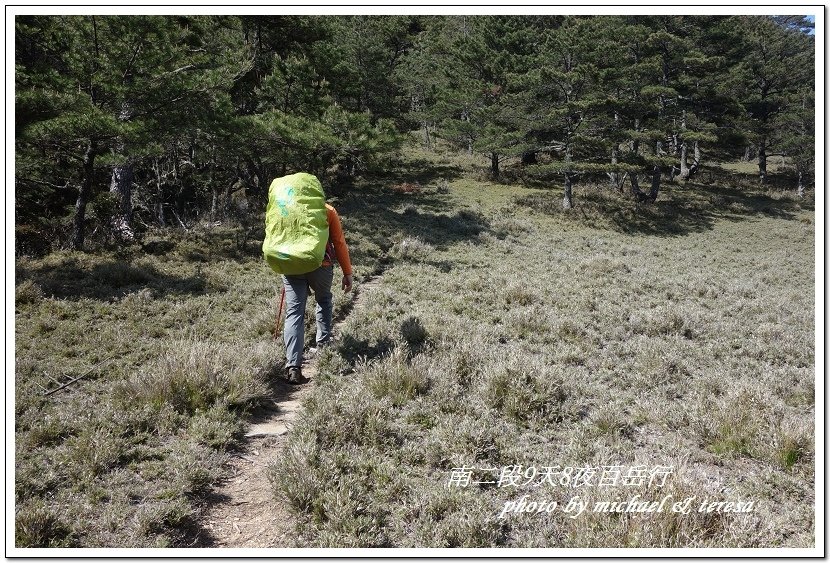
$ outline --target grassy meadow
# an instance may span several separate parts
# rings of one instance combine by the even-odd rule
[[[814,545],[814,277],[814,209],[790,192],[759,189],[748,175],[717,167],[703,170],[694,183],[666,185],[654,206],[638,206],[604,187],[576,185],[574,210],[562,212],[560,191],[483,181],[468,158],[411,149],[388,177],[361,182],[336,196],[359,286],[374,279],[355,307],[335,278],[335,316],[342,320],[335,345],[324,350],[314,388],[271,475],[276,502],[287,502],[296,518],[296,547],[806,547]],[[15,460],[16,546],[146,547],[199,545],[201,511],[227,457],[241,441],[245,414],[263,400],[285,357],[272,338],[278,283],[259,255],[259,240],[240,241],[240,227],[230,224],[150,233],[139,246],[86,253],[61,252],[16,260],[15,325]],[[664,486],[503,487],[485,483],[449,487],[453,468],[474,467],[476,480],[488,481],[504,467],[642,465],[674,467]],[[669,496],[697,499],[690,514],[509,514],[499,519],[504,503],[522,498],[566,502],[574,495],[592,502]],[[702,500],[755,502],[752,513],[697,512]],[[82,381],[48,395],[60,382],[84,374]],[[418,184],[415,190],[395,189],[403,183]]]

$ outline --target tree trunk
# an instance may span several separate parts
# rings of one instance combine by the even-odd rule
[[[110,192],[118,199],[119,209],[112,219],[112,224],[117,236],[124,242],[132,242],[135,238],[131,223],[132,217],[131,189],[134,177],[132,163],[128,161],[126,163],[113,166],[111,175]],[[127,103],[123,103],[119,115],[119,121],[123,123],[130,119],[130,108]],[[116,151],[120,154],[124,154],[124,138],[119,138]]]
[[[634,173],[629,176],[630,178],[631,194],[634,198],[638,200],[642,199],[643,195],[639,187],[639,173]]]
[[[694,176],[698,172],[701,161],[701,153],[699,143],[699,141],[695,141],[693,151],[694,155],[693,159],[693,163],[689,171],[689,177]]]
[[[431,148],[432,146],[431,138],[429,130],[428,122],[424,121],[423,124],[424,137],[424,141],[426,148]]]
[[[662,171],[660,166],[655,165],[653,169],[652,176],[652,182],[650,190],[648,195],[648,199],[652,202],[656,201],[659,191]]]
[[[94,162],[96,154],[96,148],[94,143],[90,141],[84,156],[83,163],[83,175],[81,184],[76,202],[76,207],[73,225],[72,248],[76,250],[82,250],[84,243],[85,210],[91,194],[94,169]]]
[[[493,179],[498,179],[500,174],[499,165],[499,157],[498,153],[493,152],[491,155],[491,175]]]
[[[636,156],[639,152],[639,146],[640,142],[639,139],[633,139],[631,142],[631,152]],[[635,118],[634,125],[634,131],[639,133],[640,129],[640,120]]]
[[[638,173],[631,173],[630,177],[631,195],[636,201],[641,202],[645,200],[647,196],[639,188]]]
[[[690,175],[690,170],[688,164],[688,145],[685,140],[681,143],[680,154],[680,176],[683,180],[687,180]]]
[[[156,177],[156,182],[157,186],[156,193],[156,201],[155,205],[157,220],[162,227],[166,226],[166,222],[163,207],[163,184],[161,180],[160,165],[157,157],[154,161],[154,170]]]
[[[620,192],[624,191],[623,190],[623,186],[624,178],[619,172],[613,171],[609,175],[613,187]],[[615,144],[612,148],[611,157],[611,162],[612,166],[616,166],[618,163],[619,148],[619,144]]]
[[[803,198],[805,189],[803,181],[803,173],[804,172],[800,171],[798,172],[798,176],[797,193],[799,198]]]
[[[212,188],[212,195],[210,215],[210,221],[216,221],[216,216],[218,209],[219,194],[220,192],[219,187],[214,185]]]
[[[223,205],[222,214],[224,219],[227,220],[230,214],[232,189],[237,183],[243,181],[239,177],[236,182],[227,184],[224,191],[223,201]]]
[[[163,203],[159,202],[156,205],[156,215],[160,226],[165,227],[167,226]]]
[[[348,178],[353,178],[355,171],[355,162],[352,154],[346,154],[344,162],[344,167],[346,174]]]
[[[467,151],[470,156],[474,155],[473,154],[473,143],[474,139],[469,135],[467,135]],[[461,118],[463,122],[470,123],[470,117],[467,109],[465,108],[462,112]]]
[[[209,182],[211,189],[212,196],[210,214],[210,221],[216,221],[216,219],[219,208],[220,192],[221,194],[220,188],[217,184],[215,176],[216,163],[215,156],[215,147],[213,147],[211,162],[211,168],[209,176]]]
[[[124,242],[132,242],[135,237],[131,224],[132,217],[131,188],[134,179],[132,164],[127,164],[114,166],[112,170],[110,188],[110,192],[116,196],[119,202],[119,210],[112,219],[115,232]]]
[[[767,170],[766,142],[766,139],[762,139],[759,145],[758,150],[758,157],[759,175],[760,183],[763,184],[766,182]]]
[[[572,179],[569,173],[564,173],[564,187],[563,208],[567,210],[573,208],[572,197]]]
[[[210,214],[210,221],[215,221],[218,208],[219,192],[219,188],[216,184],[215,176],[216,164],[216,148],[214,144],[211,149],[210,168],[208,182],[211,189],[212,195]]]
[[[620,193],[623,193],[624,187],[625,175],[615,171],[609,174],[612,184]],[[615,166],[618,162],[620,150],[620,143],[614,143],[612,147],[611,160],[611,164]],[[614,113],[614,126],[615,130],[619,128],[619,114],[616,110]]]
[[[245,159],[248,184],[253,192],[258,196],[263,195],[259,190],[264,187],[266,191],[265,195],[267,198],[267,188],[268,184],[265,178],[265,173],[261,165],[250,158]],[[339,165],[341,170],[345,171],[345,167],[348,163],[344,162]]]

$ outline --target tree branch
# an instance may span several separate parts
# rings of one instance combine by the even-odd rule
[[[60,185],[31,178],[22,177],[19,181],[33,183],[53,188],[59,190],[64,190],[68,189],[70,185],[70,181],[68,179],[64,185]]]

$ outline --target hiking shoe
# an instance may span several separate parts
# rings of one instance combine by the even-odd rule
[[[301,367],[288,367],[288,382],[292,384],[301,384],[310,381],[302,375]]]

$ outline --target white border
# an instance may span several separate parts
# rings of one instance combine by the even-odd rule
[[[5,5],[6,118],[6,156],[5,163],[6,193],[5,234],[6,266],[6,433],[6,509],[5,514],[6,556],[55,558],[70,557],[148,557],[152,558],[175,557],[213,558],[218,557],[359,557],[363,558],[394,557],[598,557],[815,557],[825,556],[824,454],[825,386],[823,375],[825,365],[824,300],[824,245],[825,99],[824,74],[825,22],[825,5],[784,6],[743,3],[729,6],[699,5],[668,5],[645,2],[635,5],[608,6],[576,5],[561,6],[533,4],[506,6],[484,6],[471,4],[450,6],[390,6],[374,2],[349,6],[325,6],[299,3],[291,6],[256,5],[234,6],[217,2],[209,5],[141,6],[115,6],[93,2],[85,6],[58,5],[46,6],[27,4]],[[198,549],[51,549],[14,547],[14,372],[14,283],[8,284],[10,274],[14,278],[14,207],[13,203],[14,169],[14,16],[33,14],[62,14],[71,15],[94,14],[217,14],[240,15],[275,13],[290,15],[323,14],[330,15],[369,14],[377,15],[412,14],[435,15],[471,14],[527,14],[532,7],[534,14],[632,15],[647,14],[773,15],[777,14],[814,15],[816,46],[816,96],[815,235],[816,282],[815,286],[816,326],[815,500],[815,548],[750,549],[744,548],[682,548],[614,549],[606,548],[562,549],[490,548],[475,549],[395,548],[365,549],[328,548],[324,549],[226,549],[220,548]]]
[[[826,28],[825,7],[815,13],[816,66],[815,71],[815,145],[816,149],[815,166],[815,267],[816,274],[815,291],[815,394],[815,486],[815,538],[817,555],[825,557],[825,446],[826,400],[825,379],[825,341],[825,292],[826,288],[825,269],[825,209],[826,133],[826,121],[825,110],[826,104],[825,77]]]
[[[340,5],[310,4],[289,1],[288,5],[277,5],[246,2],[236,5],[225,2],[201,3],[197,5],[182,3],[171,5],[134,5],[114,6],[110,4],[94,1],[81,5],[52,4],[48,5],[34,4],[7,5],[7,15],[108,15],[112,14],[205,15],[250,15],[273,14],[296,15],[398,15],[402,14],[425,15],[458,15],[462,14],[503,15],[642,15],[664,14],[673,15],[773,15],[785,13],[795,15],[815,15],[818,33],[818,20],[823,18],[822,5],[799,5],[795,6],[775,5],[760,5],[752,3],[738,3],[734,5],[681,4],[667,5],[647,1],[615,6],[574,3],[563,5],[522,2],[504,5],[478,5],[467,3],[458,3],[454,5],[443,5],[425,2],[421,5],[403,6],[392,6],[374,1]]]
[[[815,557],[821,555],[810,548],[775,549],[735,548],[527,548],[294,548],[248,548],[244,549],[222,548],[183,549],[175,548],[143,549],[88,549],[84,548],[68,549],[15,549],[7,554],[11,556],[40,557],[190,557],[204,558],[227,557],[286,557],[295,558],[308,557],[337,558],[348,557],[373,558],[422,557],[451,558],[477,558],[486,557],[495,558],[551,557],[564,558],[605,557],[627,558],[632,557],[767,557]]]

